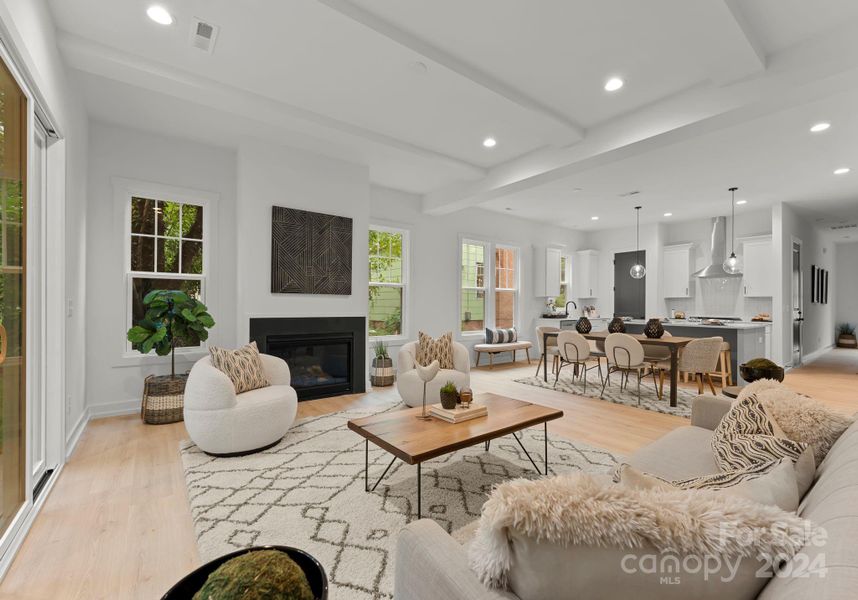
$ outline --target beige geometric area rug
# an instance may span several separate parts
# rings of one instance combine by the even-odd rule
[[[265,451],[244,457],[218,458],[208,456],[187,440],[180,447],[198,544],[203,562],[250,545],[279,544],[301,548],[316,557],[327,571],[331,600],[389,599],[393,597],[394,552],[398,532],[416,517],[416,468],[397,460],[375,492],[366,493],[364,475],[365,453],[364,439],[347,428],[346,421],[401,407],[395,404],[384,409],[356,409],[298,421],[279,444]],[[422,464],[423,512],[451,533],[479,518],[481,508],[493,486],[511,478],[537,476],[529,460],[511,435],[494,441],[488,453],[482,444]],[[549,463],[551,474],[584,471],[594,473],[609,472],[619,460],[611,452],[549,434]],[[537,465],[543,465],[543,427],[526,429],[521,440]],[[370,443],[370,484],[381,475],[393,457]]]

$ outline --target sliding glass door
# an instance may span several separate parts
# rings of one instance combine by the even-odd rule
[[[26,216],[26,193],[27,101],[25,95],[5,65],[0,60],[0,536],[4,533],[25,501],[25,362],[26,350],[25,346]]]

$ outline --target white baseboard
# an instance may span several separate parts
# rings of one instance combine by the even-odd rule
[[[85,407],[66,441],[66,461],[70,458],[76,447],[89,420],[88,408]]]
[[[89,420],[137,413],[140,411],[140,399],[132,399],[130,400],[120,401],[102,404],[92,405],[87,407],[88,416]]]
[[[819,358],[834,348],[834,345],[832,344],[819,349],[809,354],[804,355],[802,358],[802,364],[806,364],[811,363]]]

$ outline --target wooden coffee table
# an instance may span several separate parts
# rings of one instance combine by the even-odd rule
[[[417,465],[417,517],[422,518],[421,466],[424,461],[484,442],[488,451],[490,440],[512,434],[540,476],[548,474],[548,445],[547,422],[564,416],[562,411],[525,402],[489,393],[475,394],[475,402],[487,405],[489,415],[460,423],[454,424],[438,419],[423,420],[416,418],[422,411],[421,407],[389,412],[349,421],[347,427],[365,438],[365,491],[374,491],[398,458],[410,465]],[[515,432],[540,424],[544,425],[544,469],[540,470]],[[369,444],[370,440],[394,456],[376,483],[370,487],[369,476]]]

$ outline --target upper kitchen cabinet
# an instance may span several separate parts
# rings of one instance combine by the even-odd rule
[[[664,247],[663,252],[663,297],[668,298],[686,298],[691,296],[693,287],[691,279],[692,271],[691,263],[692,257],[691,253],[693,245],[689,243]]]
[[[576,253],[575,261],[573,271],[574,281],[572,293],[572,297],[585,298],[597,298],[598,290],[599,253],[595,250],[581,250]]]
[[[739,239],[742,245],[743,271],[743,296],[748,297],[769,297],[773,296],[774,283],[773,278],[774,269],[772,240],[771,236],[759,236]]]
[[[558,247],[542,247],[534,246],[534,284],[537,297],[556,297],[560,295],[561,291],[561,273],[562,249]]]

